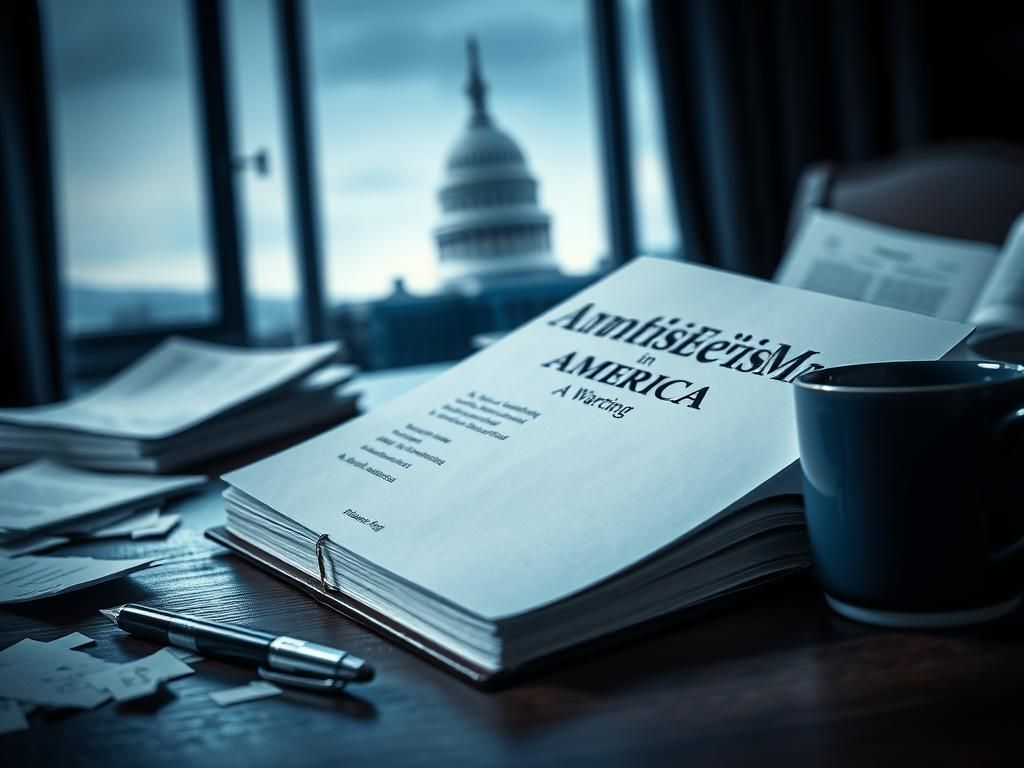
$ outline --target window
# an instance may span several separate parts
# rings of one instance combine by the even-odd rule
[[[246,296],[253,340],[266,344],[288,343],[297,339],[299,322],[297,268],[291,218],[292,213],[286,180],[290,171],[286,154],[279,75],[281,68],[275,0],[231,0],[227,4],[227,34],[233,103],[236,186],[239,196],[241,242],[245,256]]]
[[[307,6],[320,178],[320,202],[324,225],[328,295],[337,302],[388,296],[397,278],[413,293],[433,293],[443,286],[435,234],[443,219],[439,196],[445,183],[445,160],[471,120],[471,106],[467,94],[467,36],[476,36],[488,111],[495,126],[515,142],[506,151],[521,151],[538,186],[538,206],[551,216],[551,242],[556,265],[570,273],[592,272],[606,252],[597,126],[586,2],[521,1],[514,3],[482,3],[465,0],[445,4],[443,11],[431,3],[314,0]],[[511,186],[490,191],[452,190],[451,210],[518,204],[497,195],[533,194]],[[451,157],[455,164],[501,164],[500,150],[494,155]]]
[[[49,76],[58,232],[64,274],[68,329],[74,335],[192,325],[212,321],[218,312],[208,243],[194,87],[192,40],[187,5],[180,0],[82,2],[78,0],[44,0],[41,6]]]
[[[681,258],[683,244],[672,207],[664,138],[660,116],[659,85],[655,64],[650,22],[649,0],[624,0],[621,6],[627,79],[628,109],[632,181],[638,253],[676,258]]]
[[[584,287],[610,267],[610,230],[623,254],[634,250],[614,225],[635,217],[640,251],[677,255],[680,241],[668,207],[645,0],[625,0],[614,8],[585,0],[528,0],[497,4],[452,0],[442,10],[432,3],[343,0],[41,0],[48,62],[60,245],[77,376],[110,374],[171,332],[249,343],[292,344],[315,326],[345,340],[353,360],[370,368],[452,359],[468,354],[475,334],[509,330]],[[628,75],[614,90],[631,115],[607,107],[609,61]],[[629,122],[630,147],[609,141],[608,114]],[[596,57],[595,33],[619,28],[616,52]],[[632,165],[632,175],[604,168],[609,146]],[[639,205],[614,210],[606,203],[632,194]]]

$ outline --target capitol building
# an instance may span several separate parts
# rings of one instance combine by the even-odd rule
[[[439,261],[439,275],[446,289],[475,291],[512,278],[542,275],[555,276],[558,272],[551,250],[551,216],[538,206],[538,182],[531,173],[521,149],[509,135],[497,127],[487,107],[487,85],[483,80],[476,41],[471,37],[468,42],[468,80],[465,89],[470,101],[471,113],[465,130],[448,155],[443,183],[438,194],[443,216],[434,231]]]
[[[474,351],[474,338],[481,334],[500,334],[520,326],[592,283],[606,271],[603,266],[585,275],[565,275],[558,270],[551,250],[551,216],[538,205],[538,185],[517,142],[496,126],[488,108],[477,46],[473,38],[468,41],[469,74],[466,88],[471,110],[466,128],[449,153],[438,197],[443,215],[433,232],[437,248],[441,290],[426,295],[409,293],[400,279],[386,298],[343,305],[334,311],[332,331],[345,340],[350,359],[365,369],[391,368],[460,359]]]

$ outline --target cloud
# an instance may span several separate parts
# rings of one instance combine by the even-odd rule
[[[186,78],[188,71],[187,54],[191,47],[186,36],[192,33],[181,7],[164,3],[110,2],[73,2],[69,0],[53,0],[44,6],[49,51],[61,89],[85,89],[129,82],[153,83]]]
[[[408,186],[415,180],[409,175],[391,167],[367,167],[344,174],[341,180],[341,186],[344,191],[368,193],[389,191]]]
[[[465,43],[467,34],[476,34],[480,45],[485,79],[493,83],[497,79],[493,73],[500,73],[500,89],[507,90],[550,88],[566,61],[571,61],[581,54],[579,29],[538,18],[495,19],[438,29],[425,29],[406,20],[354,25],[354,31],[323,45],[318,70],[324,84],[378,83],[382,85],[399,80],[428,80],[448,89],[465,79],[466,64]]]

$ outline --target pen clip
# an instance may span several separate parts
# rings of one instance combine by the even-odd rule
[[[298,674],[291,674],[259,667],[257,671],[259,677],[269,682],[276,683],[296,688],[324,693],[337,693],[342,691],[350,681],[336,678],[310,676]]]

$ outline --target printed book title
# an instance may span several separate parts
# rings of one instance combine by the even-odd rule
[[[715,365],[742,373],[765,377],[782,382],[791,382],[804,373],[824,368],[825,364],[810,361],[821,353],[814,350],[795,352],[790,344],[778,342],[749,333],[734,333],[731,338],[721,338],[724,330],[693,322],[684,322],[679,318],[655,317],[645,321],[597,310],[592,302],[576,310],[547,322],[549,326],[691,359],[702,364]],[[633,365],[571,351],[540,365],[571,375],[666,402],[699,410],[709,391],[709,386],[654,371],[649,368],[657,361],[653,354],[643,353]],[[616,399],[603,397],[589,390],[580,389],[573,398],[609,411],[618,419],[632,409]],[[567,387],[556,391],[564,397],[568,391]]]

